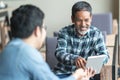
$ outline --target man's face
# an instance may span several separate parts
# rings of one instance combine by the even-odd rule
[[[91,12],[85,11],[80,11],[76,12],[76,13],[74,17],[72,17],[72,22],[74,23],[77,30],[79,34],[84,35],[88,30],[91,24],[92,18],[91,14],[89,13]]]

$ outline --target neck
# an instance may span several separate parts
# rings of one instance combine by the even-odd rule
[[[26,38],[28,39],[22,39],[25,43],[32,47],[37,49],[37,45],[36,47],[35,43],[36,45],[36,41],[30,38]]]

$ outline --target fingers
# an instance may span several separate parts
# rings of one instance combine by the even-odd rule
[[[76,70],[74,74],[76,77],[77,75],[77,80],[89,80],[89,78],[94,76],[95,75],[95,71],[91,68],[87,68],[84,70],[81,68],[80,68]]]
[[[91,68],[87,68],[87,75],[89,78],[94,76],[95,74],[95,70],[94,70]]]
[[[73,74],[73,76],[77,79],[75,80],[80,80],[85,76],[88,74],[81,68],[77,69]]]
[[[95,70],[92,70],[92,74],[91,76],[92,78],[95,74]]]
[[[81,68],[85,69],[85,64],[83,60],[81,60],[81,64],[80,62]]]
[[[85,69],[86,67],[85,68],[86,62],[87,61],[83,58],[80,58],[80,57],[76,59],[75,64],[77,68],[81,68]]]
[[[82,67],[81,62],[82,62],[78,57],[76,61],[75,64],[76,62],[76,67],[79,68],[81,68]]]
[[[81,67],[80,62],[76,61],[75,64],[78,70],[79,67],[80,69]]]
[[[86,66],[87,61],[83,58],[82,58],[84,66]]]

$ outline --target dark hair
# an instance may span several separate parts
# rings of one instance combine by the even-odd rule
[[[11,29],[12,37],[22,38],[26,38],[30,36],[33,32],[34,29],[38,26],[40,26],[41,29],[42,26],[44,17],[44,13],[42,12],[43,11],[38,8],[38,7],[28,4],[27,5],[23,5],[18,8],[12,12],[12,16],[10,20],[11,24],[10,27],[11,25]]]
[[[74,17],[77,11],[89,11],[91,15],[92,13],[92,8],[90,4],[84,1],[80,1],[76,3],[75,3],[72,8],[72,16]]]

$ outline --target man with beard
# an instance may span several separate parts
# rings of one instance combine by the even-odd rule
[[[91,25],[92,17],[92,9],[90,4],[84,1],[80,1],[76,3],[75,3],[72,8],[72,14],[71,19],[73,24],[65,27],[60,30],[58,34],[58,42],[55,55],[56,57],[59,62],[58,63],[56,67],[55,65],[54,71],[56,75],[62,78],[65,77],[69,76],[74,71],[78,68],[82,68],[85,69],[86,61],[89,56],[100,55],[106,54],[106,58],[103,63],[106,63],[108,60],[108,52],[107,52],[103,37],[102,32],[98,29],[95,27]]]
[[[0,80],[81,80],[82,78],[87,79],[92,76],[94,75],[94,70],[93,70],[90,68],[84,70],[81,68],[78,69],[72,74],[68,77],[63,79],[58,78],[57,76],[53,74],[53,73],[50,69],[46,63],[43,59],[41,55],[38,50],[41,48],[46,36],[46,32],[43,25],[44,14],[39,8],[32,5],[23,5],[13,11],[11,19],[10,18],[11,26],[12,38],[13,38],[6,46],[3,50],[0,55]]]

